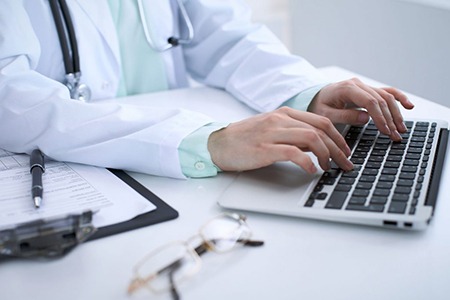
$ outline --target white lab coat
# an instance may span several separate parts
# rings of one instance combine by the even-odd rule
[[[139,107],[122,103],[95,103],[96,99],[113,98],[117,92],[120,76],[120,57],[117,34],[110,14],[107,0],[67,0],[70,9],[78,39],[82,74],[82,81],[92,89],[93,101],[87,104],[69,99],[69,92],[63,84],[64,70],[59,42],[47,0],[0,0],[0,148],[15,152],[30,152],[37,147],[54,159],[129,170],[165,176],[182,178],[177,148],[184,137],[213,120],[199,113],[177,109],[163,109],[156,107]],[[187,87],[187,73],[202,83],[226,90],[237,98],[258,111],[270,111],[301,91],[324,81],[317,71],[302,58],[290,55],[277,39],[263,26],[251,24],[249,10],[240,0],[186,0],[185,5],[194,27],[195,37],[191,44],[168,51],[163,54],[171,88]],[[154,40],[180,35],[173,7],[168,0],[144,1]]]

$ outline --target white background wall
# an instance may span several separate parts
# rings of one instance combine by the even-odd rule
[[[450,0],[246,0],[254,10],[254,20],[266,23],[287,45],[295,53],[303,56],[317,66],[337,65],[450,107],[450,23]]]
[[[290,5],[289,0],[244,0],[249,4],[252,9],[253,13],[253,20],[256,22],[263,23],[269,27],[291,50],[292,48],[292,40],[293,42],[291,15],[289,11],[289,7]]]

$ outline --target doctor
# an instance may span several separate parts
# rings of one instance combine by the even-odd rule
[[[96,0],[66,0],[75,32],[81,72],[81,83],[89,88],[90,100],[86,102],[70,99],[72,95],[64,84],[67,78],[61,46],[49,0],[0,0],[0,148],[15,152],[29,152],[38,147],[52,159],[123,169],[176,178],[213,176],[220,170],[229,171],[254,169],[280,161],[292,161],[309,172],[314,172],[316,168],[304,151],[311,151],[318,157],[321,168],[328,169],[330,157],[347,171],[353,167],[347,158],[350,152],[343,139],[334,128],[333,123],[364,124],[371,115],[380,131],[396,140],[402,139],[399,135],[405,128],[397,103],[408,109],[414,107],[402,93],[392,88],[372,88],[355,79],[331,84],[303,58],[291,55],[280,42],[263,26],[251,24],[249,8],[242,1],[208,0]],[[206,116],[192,111],[130,105],[124,102],[96,104],[96,100],[183,87],[188,87],[188,74],[204,84],[226,90],[238,99],[263,114],[232,124],[220,124]],[[359,106],[366,110],[354,110]]]

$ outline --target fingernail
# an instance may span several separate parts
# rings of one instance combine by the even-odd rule
[[[389,127],[385,124],[384,126],[385,128],[385,134],[389,135],[390,136],[391,135],[391,131]]]
[[[362,112],[362,110],[358,115],[358,122],[362,124],[364,124],[368,122],[368,114],[366,112]]]
[[[402,137],[396,129],[393,134],[394,138],[397,140],[402,140]]]
[[[317,172],[317,169],[313,163],[310,167],[309,172],[312,174]]]
[[[347,170],[352,170],[354,167],[353,163],[349,160],[347,160],[347,164],[348,168]]]
[[[406,132],[407,130],[407,128],[404,122],[402,122],[402,130]]]
[[[351,155],[351,150],[349,146],[347,144],[346,146],[346,150],[345,148],[346,152],[346,155],[349,156]]]

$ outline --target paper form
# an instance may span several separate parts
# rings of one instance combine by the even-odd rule
[[[36,209],[31,196],[31,177],[28,155],[11,153],[0,149],[0,229],[11,227],[20,223],[51,217],[61,216],[71,213],[80,213],[87,210],[97,211],[93,217],[93,226],[101,227],[125,221],[156,208],[153,204],[138,193],[128,185],[106,169],[91,166],[51,161],[46,162],[43,178],[44,193],[41,207]]]

